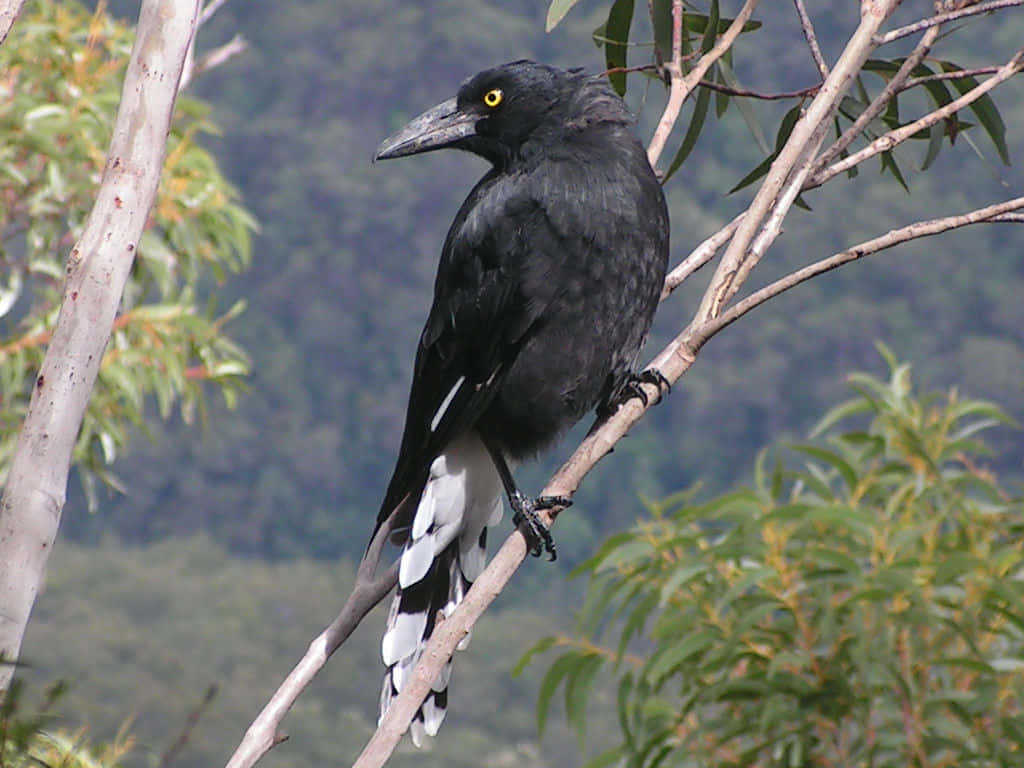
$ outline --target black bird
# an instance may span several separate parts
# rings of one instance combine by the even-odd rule
[[[554,551],[553,540],[534,510],[572,503],[566,498],[527,499],[516,487],[508,465],[533,456],[595,407],[600,415],[612,412],[623,399],[644,393],[637,381],[659,381],[658,372],[633,373],[655,311],[667,266],[669,220],[662,189],[633,130],[633,116],[603,78],[520,60],[482,72],[462,83],[457,96],[425,112],[381,144],[374,159],[394,158],[448,147],[469,151],[492,164],[461,206],[445,240],[435,283],[433,304],[420,338],[399,457],[378,516],[377,528],[397,509],[392,538],[402,546],[399,581],[381,648],[387,670],[381,698],[381,715],[405,684],[433,630],[438,610],[449,616],[484,567],[487,528],[501,521],[503,488],[533,555]],[[446,710],[450,660],[411,725],[414,743],[437,732]]]

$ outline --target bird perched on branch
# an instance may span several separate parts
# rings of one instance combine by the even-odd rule
[[[392,517],[392,539],[403,546],[397,587],[381,649],[387,670],[381,698],[381,716],[407,682],[440,613],[449,615],[484,568],[487,528],[501,521],[503,490],[532,554],[555,553],[554,542],[536,510],[570,505],[570,498],[529,498],[518,490],[508,466],[535,454],[593,409],[605,415],[631,396],[645,396],[639,382],[663,383],[657,371],[633,372],[657,305],[667,265],[669,221],[662,189],[633,130],[632,114],[603,78],[520,60],[482,72],[463,83],[456,96],[425,112],[381,144],[374,159],[394,158],[445,148],[462,149],[486,159],[492,166],[463,202],[445,239],[435,284],[433,304],[420,338],[399,457],[378,516],[377,529]],[[450,660],[411,724],[413,741],[436,734],[446,711]]]

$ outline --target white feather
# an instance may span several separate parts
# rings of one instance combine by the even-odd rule
[[[409,730],[413,743],[417,748],[421,747],[426,734],[423,722],[416,718],[410,724]]]
[[[422,710],[424,720],[423,725],[425,733],[430,736],[435,736],[443,721],[446,713],[446,708],[439,707],[435,702],[435,698],[433,694],[428,695],[422,706]]]
[[[448,687],[450,681],[452,668],[452,661],[450,658],[441,670],[431,687],[433,691],[440,692],[444,690]]]
[[[421,580],[429,569],[436,555],[435,538],[434,534],[428,534],[416,540],[410,540],[404,550],[400,561],[399,586],[404,589]]]
[[[427,616],[425,612],[419,613],[398,613],[394,622],[388,628],[384,635],[382,642],[382,655],[385,665],[390,666],[414,653],[421,643],[427,620]]]
[[[463,599],[467,588],[481,573],[486,563],[486,552],[479,542],[483,528],[499,524],[503,511],[503,487],[489,454],[479,437],[472,431],[452,441],[431,465],[427,481],[412,521],[409,539],[401,556],[398,593],[393,603],[382,645],[382,655],[388,668],[381,696],[382,717],[393,699],[393,691],[401,691],[406,686],[425,646],[427,613],[408,614],[398,611],[402,591],[425,578],[434,561],[457,536],[458,557],[451,563],[447,600],[442,610],[449,616]],[[409,727],[412,740],[419,747],[427,735],[435,735],[445,716],[445,709],[438,706],[434,696],[429,695],[421,710],[422,719],[416,718]],[[443,401],[430,428],[436,428],[464,381],[461,377]],[[435,692],[443,692],[449,683],[452,665],[450,659],[431,686]],[[469,641],[468,634],[457,646],[464,651]]]

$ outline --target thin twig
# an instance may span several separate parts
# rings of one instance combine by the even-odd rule
[[[800,20],[804,35],[810,49],[813,58],[823,81],[828,78],[829,72],[829,68],[825,60],[817,40],[813,25],[804,5],[803,0],[794,0],[797,13]]]
[[[656,168],[669,136],[674,127],[686,97],[699,83],[712,64],[720,58],[730,48],[757,6],[759,0],[747,0],[728,29],[717,39],[715,46],[696,62],[690,72],[683,76],[681,67],[682,5],[681,0],[673,0],[673,61],[665,64],[665,68],[671,79],[669,98],[665,110],[648,147],[648,157],[652,168]]]
[[[913,223],[862,243],[796,271],[757,291],[733,305],[718,318],[699,330],[705,338],[709,338],[747,313],[774,297],[814,277],[866,256],[918,238],[939,234],[949,230],[979,223],[1010,222],[1024,222],[1024,214],[1011,212],[1024,209],[1024,196],[962,214]]]
[[[1024,0],[992,0],[991,2],[981,3],[957,10],[936,15],[896,29],[875,38],[876,45],[883,45],[913,34],[927,28],[963,18],[993,11],[1008,7],[1024,5]]]
[[[721,93],[733,96],[753,98],[761,100],[781,100],[804,97],[815,94],[821,87],[821,83],[816,84],[802,89],[786,92],[768,93],[730,87],[719,83],[707,80],[700,80],[699,85]]]
[[[935,26],[929,29],[884,88],[831,146],[818,159],[815,164],[815,175],[825,168],[837,157],[856,139],[860,136],[871,121],[884,111],[900,88],[910,77],[913,71],[930,51],[939,33],[939,27]]]
[[[198,26],[201,27],[210,20],[215,13],[228,1],[226,0],[212,0],[201,11],[198,22]]]
[[[249,44],[240,34],[236,34],[229,42],[206,53],[184,71],[179,89],[181,91],[185,90],[201,75],[224,64],[231,59],[247,50]]]
[[[971,69],[965,69],[908,79],[897,91],[902,92],[932,82],[955,80],[982,75],[988,75],[996,73],[1000,68],[999,64]]]
[[[756,264],[759,257],[747,251],[765,218],[777,204],[781,192],[796,167],[813,163],[813,155],[807,155],[807,149],[813,140],[824,136],[827,125],[842,98],[874,48],[873,37],[898,4],[899,0],[863,0],[860,23],[824,84],[794,127],[787,142],[776,158],[720,262],[695,318],[699,322],[704,322],[716,316],[740,287],[743,278]]]
[[[204,712],[217,694],[218,686],[214,683],[208,687],[203,698],[199,703],[189,714],[182,729],[174,743],[165,751],[158,764],[159,768],[167,768],[178,756],[187,743],[190,736],[195,727],[199,722]]]
[[[876,139],[867,146],[815,174],[807,183],[807,189],[819,186],[833,177],[880,153],[888,151],[918,132],[928,128],[972,103],[1000,84],[1024,69],[1024,47],[990,78],[943,107],[934,111],[915,121],[892,131]]]
[[[349,636],[365,615],[387,596],[397,582],[398,564],[394,564],[382,576],[374,577],[380,557],[393,525],[395,511],[375,534],[357,570],[355,587],[338,616],[309,646],[306,653],[282,683],[249,728],[227,764],[227,768],[250,768],[269,750],[287,738],[280,731],[281,723],[298,697],[322,668],[333,653]]]
[[[731,238],[743,217],[743,213],[739,213],[732,221],[702,242],[677,266],[667,275],[661,296],[661,301],[666,298],[692,274],[708,263],[725,243]]]

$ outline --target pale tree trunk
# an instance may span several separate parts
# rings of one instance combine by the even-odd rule
[[[41,584],[63,508],[72,452],[131,266],[159,184],[172,112],[185,58],[197,21],[199,0],[144,0],[102,181],[84,232],[68,258],[64,297],[52,339],[34,387],[26,419],[21,431],[0,508],[0,652],[5,660],[17,659],[28,618]],[[6,691],[14,668],[0,665],[0,692]]]
[[[21,10],[24,0],[0,0],[0,43],[2,45]]]

